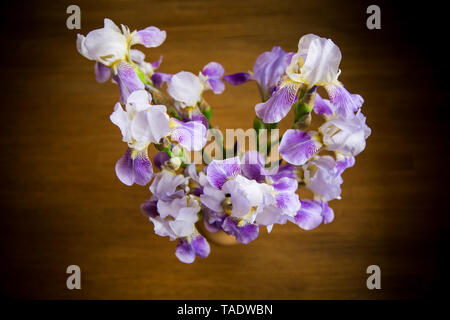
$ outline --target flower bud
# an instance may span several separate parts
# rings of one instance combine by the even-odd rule
[[[179,169],[182,163],[181,159],[177,157],[173,157],[167,161],[167,166],[171,169],[175,171]]]

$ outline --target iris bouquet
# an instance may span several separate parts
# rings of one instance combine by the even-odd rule
[[[175,250],[176,258],[185,263],[192,263],[196,257],[206,258],[210,252],[210,246],[203,232],[224,232],[235,237],[238,242],[247,244],[258,237],[260,227],[265,226],[270,233],[274,224],[294,223],[304,230],[310,230],[333,221],[334,213],[328,202],[340,198],[343,171],[355,164],[355,156],[363,151],[371,131],[361,110],[363,99],[360,95],[351,93],[339,82],[341,53],[332,40],[309,34],[300,38],[297,52],[287,52],[277,46],[256,58],[252,71],[225,75],[223,65],[211,61],[197,74],[186,71],[170,74],[155,71],[161,66],[162,57],[153,62],[146,62],[144,53],[134,48],[137,44],[148,48],[159,47],[166,40],[166,32],[154,27],[133,31],[123,25],[119,28],[112,20],[105,19],[103,28],[91,31],[86,36],[78,35],[77,48],[81,55],[94,62],[95,75],[98,82],[111,80],[119,86],[120,98],[109,118],[119,129],[127,148],[115,166],[117,178],[126,185],[149,185],[151,197],[141,205],[142,212],[154,225],[155,234],[178,241]],[[203,96],[205,92],[222,93],[226,84],[239,85],[253,80],[259,89],[262,102],[255,104],[254,134],[258,143],[253,150],[241,151],[234,145],[231,149],[223,147],[223,137],[215,133],[212,124],[212,109]],[[278,123],[290,113],[294,115],[293,125],[280,138],[276,135]],[[312,199],[300,199],[297,191],[300,187],[312,191]],[[214,137],[214,157],[206,151],[206,143]],[[147,150],[152,144],[157,150],[151,162]],[[322,122],[314,129],[310,129],[313,115]],[[326,92],[328,99],[319,95],[318,88]]]

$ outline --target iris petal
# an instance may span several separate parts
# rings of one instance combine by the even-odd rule
[[[208,165],[207,170],[207,176],[209,183],[217,189],[221,189],[223,185],[227,180],[236,176],[241,172],[240,162],[238,157],[233,157],[235,158],[231,158],[223,160],[214,160]]]
[[[262,103],[258,103],[255,107],[256,115],[266,123],[276,123],[283,119],[288,113],[297,98],[297,92],[300,87],[299,83],[292,82],[288,82],[277,89],[267,101]]]
[[[313,138],[316,132],[304,132],[300,130],[290,129],[285,132],[285,133],[280,144],[279,150],[282,157],[289,163],[296,165],[302,165],[314,155],[321,147],[321,143]]]
[[[140,30],[133,34],[131,42],[131,45],[136,44],[141,44],[148,48],[158,47],[159,46],[165,41],[166,37],[166,31],[163,31],[156,27],[152,26],[146,28],[142,30]]]

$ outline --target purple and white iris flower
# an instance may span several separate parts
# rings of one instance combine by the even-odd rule
[[[297,129],[290,129],[285,132],[281,141],[279,151],[284,160],[293,165],[303,165],[317,153],[322,149],[335,152],[337,154],[343,155],[354,162],[354,157],[364,150],[366,145],[366,139],[371,135],[371,130],[366,124],[366,118],[360,110],[352,118],[346,118],[335,112],[337,108],[329,100],[323,99],[317,94],[314,106],[315,112],[324,116],[328,120],[318,128],[318,132],[314,131],[305,132]]]
[[[341,198],[342,174],[355,164],[355,157],[364,150],[371,131],[361,110],[364,101],[361,96],[347,91],[339,80],[341,52],[332,40],[309,34],[300,38],[296,53],[288,52],[276,46],[258,56],[251,71],[225,75],[223,65],[211,61],[197,74],[187,71],[171,74],[155,71],[162,64],[162,56],[155,62],[145,62],[145,52],[130,48],[138,43],[147,48],[157,47],[166,40],[166,32],[154,27],[132,32],[125,25],[120,28],[109,19],[105,19],[103,28],[91,31],[86,36],[78,35],[77,49],[87,59],[95,61],[95,74],[98,82],[105,82],[110,79],[118,84],[120,96],[109,119],[120,129],[123,142],[127,144],[125,154],[116,162],[115,171],[120,181],[127,185],[149,185],[150,198],[141,205],[141,212],[153,223],[155,234],[176,241],[175,255],[181,262],[192,263],[197,258],[205,258],[211,253],[206,232],[224,232],[234,237],[238,243],[247,244],[257,239],[261,226],[270,232],[275,224],[281,225],[291,222],[306,231],[334,221],[334,212],[328,202]],[[216,149],[217,160],[210,156],[202,157],[202,163],[191,163],[190,157],[191,151],[198,151],[205,156],[207,139],[211,123],[212,110],[204,97],[209,90],[218,95],[225,90],[224,81],[236,86],[252,80],[257,82],[262,102],[255,105],[256,114],[264,128],[272,130],[275,126],[266,124],[278,123],[293,109],[295,119],[291,129],[286,130],[280,140],[271,141],[271,147],[263,153],[259,150],[250,150],[244,153],[235,152],[232,157],[223,159]],[[297,191],[301,188],[309,189],[313,195],[312,199],[301,199]],[[324,121],[320,124],[309,130],[313,113]],[[323,87],[328,94],[328,99],[317,94],[317,87]],[[152,144],[157,151],[151,159],[148,149]],[[255,121],[255,130],[261,129],[260,122]],[[275,152],[280,158],[272,159]],[[279,142],[278,148],[271,148]]]
[[[157,235],[163,236],[167,236],[172,240],[178,239],[178,244],[176,247],[175,254],[180,261],[187,263],[192,263],[196,256],[204,258],[208,256],[210,251],[210,246],[204,237],[200,235],[194,224],[199,220],[199,214],[201,207],[197,196],[187,193],[189,178],[181,174],[176,174],[169,170],[164,169],[157,174],[150,187],[153,196],[141,206],[142,211],[154,225],[154,230]]]
[[[167,93],[178,103],[176,107],[183,109],[187,107],[194,108],[201,100],[203,92],[207,90],[211,90],[216,94],[222,93],[226,87],[221,79],[224,73],[224,69],[222,65],[216,62],[209,62],[203,69],[198,76],[190,72],[182,71],[172,75],[172,74],[157,72],[152,75],[152,80],[156,87],[161,88],[163,83],[167,83]]]
[[[317,228],[321,223],[326,224],[332,222],[334,219],[334,211],[329,207],[327,202],[318,201],[307,199],[301,201],[301,208],[291,220],[301,228],[305,230],[311,230]]]
[[[127,26],[123,25],[119,28],[111,19],[104,18],[104,27],[90,32],[85,36],[78,34],[77,39],[77,48],[80,54],[90,60],[96,61],[95,66],[96,79],[100,82],[105,82],[112,76],[114,81],[119,85],[121,96],[121,102],[125,103],[129,95],[135,90],[144,89],[144,83],[142,83],[138,73],[152,73],[153,69],[158,68],[160,61],[153,64],[144,63],[145,56],[139,50],[130,50],[131,46],[140,44],[148,48],[152,48],[160,46],[166,40],[166,32],[152,26],[138,31],[131,31]],[[144,68],[144,70],[139,70],[138,65]]]
[[[341,53],[339,49],[332,40],[315,36],[317,35],[309,34],[304,36],[299,40],[298,51],[291,57],[290,62],[277,84],[276,88],[268,100],[258,104],[255,107],[256,114],[266,123],[277,123],[286,116],[291,108],[297,101],[301,95],[308,91],[314,91],[316,87],[325,87],[330,97],[331,102],[336,106],[336,112],[341,116],[347,118],[352,117],[357,110],[361,107],[363,100],[361,96],[349,93],[338,80],[340,73],[339,65],[341,60]]]
[[[319,135],[314,131],[304,132],[300,130],[292,129],[288,129],[285,133],[280,143],[279,151],[284,160],[291,164],[296,165],[302,165],[306,163],[314,154],[318,152],[322,145]]]
[[[337,117],[326,122],[319,128],[322,136],[322,141],[327,150],[334,151],[350,156],[356,156],[365,149],[366,143],[366,139],[371,135],[371,129],[366,124],[366,117],[359,111],[355,117],[348,119]]]
[[[326,155],[324,156],[318,156],[302,166],[304,176],[303,180],[305,187],[314,193],[314,199],[318,199],[327,202],[334,199],[340,199],[341,189],[341,185],[343,182],[341,175],[337,174],[336,160],[333,157]]]
[[[90,60],[94,60],[101,63],[106,66],[110,67],[119,61],[126,60],[129,54],[129,48],[134,45],[139,44],[149,48],[158,47],[166,40],[166,32],[161,30],[156,27],[148,27],[142,30],[130,32],[129,27],[122,25],[120,29],[111,19],[104,18],[104,27],[90,32],[85,36],[78,34],[77,39],[77,49],[83,56]]]
[[[289,64],[293,54],[285,52],[281,47],[274,46],[271,51],[267,51],[258,56],[253,67],[253,72],[232,74],[224,76],[224,80],[233,85],[239,85],[252,80],[256,81],[260,90],[261,96],[264,102],[265,101],[270,98],[271,95],[276,88],[277,84],[284,73]]]
[[[201,203],[216,215],[223,216],[228,215],[222,222],[223,230],[235,236],[238,241],[246,243],[255,239],[258,235],[257,228],[261,225],[267,226],[270,230],[274,224],[284,224],[289,217],[293,217],[300,208],[299,196],[295,193],[298,187],[297,180],[287,177],[282,177],[278,179],[269,179],[270,175],[265,172],[264,163],[259,159],[255,162],[248,162],[255,156],[255,151],[248,151],[241,160],[237,157],[224,160],[213,160],[207,168],[207,176],[208,182],[203,189],[203,193],[200,198]],[[240,231],[244,232],[243,236]]]
[[[200,150],[206,143],[206,128],[201,122],[195,121],[184,122],[168,116],[166,107],[163,105],[151,105],[151,94],[144,90],[138,90],[131,93],[128,98],[125,111],[119,102],[116,105],[113,112],[110,117],[111,121],[120,128],[122,136],[122,140],[128,144],[128,148],[125,154],[116,164],[116,173],[120,181],[127,185],[131,185],[135,183],[142,185],[146,185],[150,180],[152,175],[152,167],[147,155],[147,149],[150,143],[157,144],[166,136],[175,141],[188,150]]]
[[[216,94],[222,93],[225,89],[225,85],[221,79],[223,76],[225,71],[222,65],[216,62],[209,62],[203,69],[200,73],[199,76],[202,81],[204,86],[206,90],[212,90]]]

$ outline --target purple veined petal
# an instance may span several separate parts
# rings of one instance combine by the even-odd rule
[[[162,164],[164,164],[168,159],[169,161],[170,157],[165,151],[160,151],[162,152],[158,152],[153,158],[153,162],[155,166],[157,169],[161,169]]]
[[[207,81],[212,90],[215,94],[221,94],[225,89],[225,85],[223,81],[219,79],[211,78],[210,77]]]
[[[292,56],[287,53],[279,46],[274,46],[271,51],[265,52],[258,56],[254,64],[253,70],[255,79],[258,83],[260,87],[264,97],[262,98],[266,99],[270,97],[270,89],[276,85],[285,71],[289,63]]]
[[[336,162],[336,176],[340,175],[348,168],[354,166],[355,162],[355,157],[351,156],[349,157],[343,157],[337,161]]]
[[[207,141],[207,130],[205,126],[201,122],[195,121],[183,122],[173,118],[171,121],[177,125],[173,128],[171,134],[171,139],[176,141],[188,150],[192,150],[197,151],[203,148]]]
[[[99,62],[96,62],[94,65],[94,69],[96,77],[96,81],[100,83],[103,83],[107,81],[111,76],[110,68]]]
[[[184,239],[180,239],[176,247],[175,252],[176,257],[182,262],[188,264],[194,262],[196,256],[195,251],[191,244],[186,240]]]
[[[153,175],[153,171],[151,163],[147,155],[147,151],[146,150],[138,152],[128,148],[124,155],[118,160],[115,166],[116,174],[120,181],[126,185],[130,186],[135,183],[143,186],[149,183]]]
[[[334,219],[334,213],[333,209],[329,207],[327,202],[323,202],[321,203],[322,209],[323,223],[326,224],[331,223]]]
[[[207,176],[209,183],[217,189],[221,189],[227,180],[235,177],[241,173],[240,161],[238,157],[231,158],[222,160],[214,160],[208,165],[207,170]]]
[[[141,206],[141,210],[144,215],[149,218],[154,218],[158,216],[159,215],[157,209],[157,201],[151,200],[146,200]]]
[[[302,165],[314,155],[320,148],[322,144],[318,141],[314,139],[316,133],[311,131],[309,132],[304,132],[300,130],[292,129],[288,129],[283,136],[282,140],[279,147],[279,151],[284,160],[291,164],[298,165]]]
[[[334,114],[333,106],[328,99],[324,99],[318,94],[317,93],[315,99],[314,104],[314,112],[319,115],[323,115],[330,116]]]
[[[255,106],[255,110],[258,117],[266,123],[276,123],[283,119],[288,113],[292,106],[295,102],[297,98],[297,92],[300,87],[300,83],[291,82],[287,82],[279,87],[266,102],[259,103]]]
[[[224,73],[224,69],[222,65],[216,62],[210,62],[203,68],[202,73],[204,75],[209,77],[210,78],[221,78]]]
[[[236,236],[236,240],[241,243],[246,244],[247,244],[253,241],[258,237],[259,233],[259,228],[257,225],[253,224],[247,224],[241,227],[238,227],[239,232]]]
[[[284,177],[272,183],[272,185],[276,192],[275,198],[276,200],[276,204],[277,208],[282,209],[285,214],[289,215],[293,215],[300,209],[300,205],[299,196],[295,193],[298,187],[298,183],[296,179],[293,179],[288,177]]]
[[[158,47],[159,46],[165,41],[166,37],[166,31],[161,30],[156,27],[152,26],[146,28],[142,30],[140,30],[133,34],[131,42],[131,45],[137,44],[141,44],[148,48]]]
[[[156,72],[152,74],[151,79],[154,84],[157,88],[162,88],[162,85],[170,81],[173,75],[172,74],[162,73],[160,72]]]
[[[196,255],[202,258],[207,258],[210,252],[210,246],[206,239],[202,236],[198,235],[191,239],[191,244],[194,250]]]
[[[234,73],[236,74],[232,74],[223,76],[223,80],[227,82],[232,85],[240,85],[252,80],[254,80],[253,76],[249,73]]]
[[[153,170],[151,162],[147,154],[147,150],[137,152],[135,157],[133,161],[134,177],[135,183],[139,185],[144,186],[149,183],[153,176]],[[132,157],[133,159],[133,154]]]
[[[238,226],[236,221],[229,217],[224,219],[222,224],[222,228],[225,232],[234,236],[238,242],[245,244],[249,243],[257,238],[259,234],[259,227],[254,224],[247,224],[241,227]]]
[[[263,156],[256,150],[252,150],[245,153],[241,166],[242,171],[243,175],[249,179],[255,180],[258,182],[264,182],[266,173],[265,166],[265,160]]]
[[[298,182],[294,179],[286,177],[283,177],[272,184],[272,185],[277,192],[282,192],[287,193],[285,192],[295,193],[298,187]]]
[[[305,230],[311,230],[319,226],[323,221],[322,212],[322,208],[321,204],[317,202],[312,200],[307,199],[305,200],[301,200],[301,207],[294,218],[295,223],[301,228]]]
[[[137,90],[144,90],[145,88],[144,84],[141,81],[132,66],[123,61],[118,63],[117,70],[117,74],[113,78],[118,84],[120,92],[121,98],[121,104],[125,104],[128,98],[131,93]]]
[[[289,192],[291,193],[285,192],[287,193],[279,193],[275,196],[276,200],[276,207],[283,210],[283,211],[287,211],[286,214],[288,214],[288,212],[292,212],[292,214],[293,214],[298,211],[301,207],[301,202],[300,204],[299,196],[294,192]]]
[[[325,87],[329,95],[331,103],[336,107],[336,113],[343,118],[353,118],[357,110],[362,107],[364,100],[361,96],[356,94],[352,94],[348,91],[342,86],[336,85],[330,85]]]
[[[159,59],[153,62],[151,62],[151,67],[152,65],[153,69],[158,69],[160,66],[163,60],[163,55],[160,55]]]

